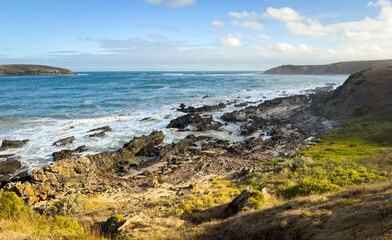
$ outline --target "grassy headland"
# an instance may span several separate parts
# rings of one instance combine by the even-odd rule
[[[0,65],[0,76],[21,76],[54,75],[76,75],[75,73],[67,69],[63,68],[54,67],[41,65],[35,65],[19,64],[15,64],[13,65]]]

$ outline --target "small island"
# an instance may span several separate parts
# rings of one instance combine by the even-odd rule
[[[370,68],[375,69],[384,68],[392,65],[392,59],[387,60],[362,61],[355,61],[341,62],[323,65],[284,65],[270,69],[264,72],[264,74],[273,74],[296,75],[349,75],[362,70]]]
[[[73,71],[63,68],[41,65],[33,65],[19,64],[15,64],[13,65],[0,65],[0,76],[36,76],[57,75],[77,75]]]

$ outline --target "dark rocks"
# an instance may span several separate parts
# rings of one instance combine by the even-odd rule
[[[14,173],[14,172],[22,167],[21,162],[17,160],[9,160],[7,161],[0,161],[0,175],[10,174]]]
[[[214,121],[212,116],[207,117],[196,114],[186,114],[188,115],[181,116],[175,119],[171,120],[167,128],[177,128],[181,130],[186,128],[190,125],[194,125],[197,127],[193,130],[198,132],[210,130],[219,130],[219,129],[223,124],[217,121]]]
[[[0,159],[7,159],[15,156],[15,154],[2,154],[4,155],[0,155]]]
[[[66,146],[72,144],[75,139],[75,137],[73,136],[69,137],[66,138],[62,139],[61,139],[53,143],[53,146],[59,147],[62,146]]]
[[[28,141],[29,143],[29,139],[26,139],[22,140],[3,140],[2,145],[0,149],[0,151],[5,150],[11,148],[18,148],[23,147]]]
[[[231,202],[229,204],[224,211],[224,215],[227,217],[233,216],[234,215],[241,211],[244,207],[248,200],[251,196],[251,192],[248,190],[243,190],[240,195],[239,195]]]
[[[92,132],[99,131],[101,132],[90,134],[92,135],[87,135],[90,137],[102,137],[106,135],[106,132],[113,130],[108,126],[104,126],[104,127],[97,128],[89,130],[88,132]]]
[[[105,126],[103,127],[97,128],[89,130],[88,132],[103,131],[104,132],[111,131],[112,130],[110,126]]]
[[[62,159],[71,159],[75,153],[80,153],[86,151],[87,151],[87,149],[85,145],[84,145],[72,150],[62,150],[57,152],[53,152],[52,155],[53,157],[53,161],[58,161]]]
[[[222,109],[226,107],[226,104],[222,103],[217,104],[219,105],[205,105],[201,107],[195,108],[196,107],[191,107],[185,108],[185,106],[186,105],[182,104],[179,106],[181,107],[176,110],[186,113],[194,113],[211,112],[216,111]]]
[[[204,136],[199,136],[197,137],[193,135],[188,135],[188,136],[179,142],[170,144],[167,145],[160,150],[156,158],[153,159],[148,162],[146,162],[146,164],[150,164],[154,162],[167,160],[168,159],[174,155],[183,153],[197,142],[210,139],[210,137]]]
[[[106,135],[106,134],[103,130],[102,132],[96,133],[89,135],[87,136],[92,137],[102,137]]]

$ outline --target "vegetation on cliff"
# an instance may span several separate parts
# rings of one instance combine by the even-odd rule
[[[19,64],[15,64],[13,65],[0,65],[0,76],[26,76],[47,75],[76,75],[75,73],[67,69],[63,68],[54,67],[41,65],[33,65]]]
[[[264,72],[266,74],[279,74],[298,75],[302,74],[317,75],[348,75],[362,70],[371,68],[372,69],[384,68],[392,65],[392,59],[387,60],[363,61],[340,62],[331,64],[323,65],[284,65],[270,69]]]

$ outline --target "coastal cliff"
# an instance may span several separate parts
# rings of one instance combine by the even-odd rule
[[[70,70],[63,68],[41,65],[31,65],[19,64],[15,64],[13,65],[0,65],[0,76],[30,76],[51,75],[76,75],[76,73],[75,73]]]
[[[365,69],[373,69],[384,68],[392,65],[392,59],[387,60],[363,61],[357,61],[341,62],[324,65],[284,65],[270,69],[264,72],[266,74],[299,75],[349,75],[353,73],[358,72]]]

